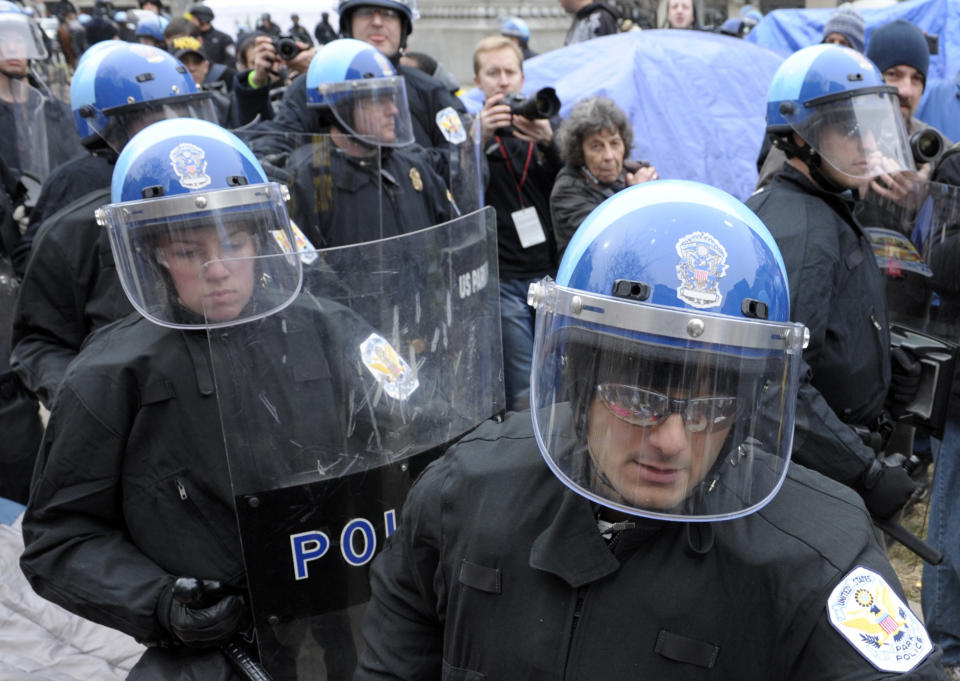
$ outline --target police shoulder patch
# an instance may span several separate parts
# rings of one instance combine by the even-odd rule
[[[878,670],[890,672],[905,672],[911,670],[934,649],[929,636],[919,620],[880,574],[861,566],[848,573],[834,589],[828,599],[827,611],[830,622],[840,635]]]

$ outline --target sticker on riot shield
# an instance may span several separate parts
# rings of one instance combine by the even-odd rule
[[[863,230],[870,240],[872,249],[879,267],[891,276],[901,276],[904,271],[913,272],[925,277],[932,277],[932,272],[912,243],[905,236],[894,230],[881,228],[868,228]]]
[[[416,376],[408,363],[401,358],[393,347],[382,337],[377,334],[371,334],[361,345],[361,355],[363,359],[363,363],[386,393],[394,399],[405,400],[420,386]]]

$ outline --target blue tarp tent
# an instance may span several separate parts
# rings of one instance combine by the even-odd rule
[[[927,87],[918,114],[919,118],[939,128],[955,141],[960,137],[960,121],[954,122],[960,106],[954,102],[952,116],[931,110],[930,93],[944,89],[955,99],[956,87],[951,83],[960,70],[960,0],[909,0],[883,9],[858,9],[865,21],[868,43],[872,29],[901,17],[913,23],[928,34],[939,36],[939,52],[931,57]],[[796,50],[821,41],[823,27],[835,9],[798,9],[794,10],[776,10],[766,15],[745,39],[778,52],[786,56]]]
[[[524,93],[528,95],[547,85],[555,88],[562,103],[561,117],[567,116],[576,100],[593,95],[604,95],[613,99],[627,112],[634,130],[635,142],[632,157],[652,161],[662,178],[698,180],[722,189],[743,200],[751,194],[757,180],[756,159],[763,139],[765,124],[765,102],[768,85],[783,57],[769,50],[726,35],[685,31],[652,30],[608,36],[554,50],[524,62],[525,81]],[[477,111],[482,105],[482,94],[473,89],[462,97],[469,111]]]

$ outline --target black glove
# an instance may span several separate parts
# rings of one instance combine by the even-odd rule
[[[241,595],[206,595],[201,601],[190,604],[178,599],[174,594],[175,584],[171,584],[164,590],[158,602],[157,615],[162,627],[171,634],[178,642],[190,647],[201,648],[216,647],[227,642],[249,622],[249,611]]]
[[[909,404],[916,397],[920,384],[922,372],[922,364],[912,353],[900,347],[891,347],[891,384],[888,394],[889,400],[895,405],[903,406]]]
[[[903,465],[904,457],[898,454],[894,454],[881,459],[877,459],[865,475],[859,491],[871,515],[882,520],[888,519],[904,506],[914,492],[916,485]]]

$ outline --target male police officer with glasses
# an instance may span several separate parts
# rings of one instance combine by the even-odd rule
[[[532,285],[529,298],[537,313],[530,412],[518,412],[469,434],[424,472],[407,499],[397,532],[372,567],[372,599],[363,622],[366,644],[355,679],[627,679],[939,679],[939,652],[907,605],[860,498],[847,488],[789,461],[805,327],[791,320],[786,270],[771,235],[755,215],[720,190],[691,182],[657,181],[629,188],[600,205],[573,236],[554,280]],[[770,428],[760,414],[777,413],[776,427]]]

